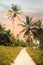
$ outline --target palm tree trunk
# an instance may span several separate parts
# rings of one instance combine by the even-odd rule
[[[32,39],[29,35],[29,38],[28,36],[26,42],[28,43],[29,47],[33,48],[32,47]]]
[[[13,18],[12,25],[12,32],[14,35],[14,20]]]
[[[43,50],[43,40],[40,40],[40,49]]]
[[[30,42],[30,46],[32,49],[32,43],[33,45],[32,39],[31,37]]]
[[[13,18],[12,25],[12,33],[14,33],[14,24],[15,18]],[[18,15],[16,15],[20,22],[21,21],[22,22]]]

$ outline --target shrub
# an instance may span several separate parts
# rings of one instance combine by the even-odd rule
[[[42,51],[38,49],[32,49],[28,48],[26,49],[27,51],[35,62],[36,62],[37,65],[43,65],[43,51]]]
[[[19,46],[26,47],[28,46],[27,43],[22,40],[17,39],[16,44],[15,42],[15,46]]]

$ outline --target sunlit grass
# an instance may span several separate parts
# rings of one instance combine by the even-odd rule
[[[0,46],[0,65],[10,65],[17,56],[22,48],[20,47],[12,47],[8,46],[10,47],[6,46]]]
[[[36,62],[37,65],[43,65],[43,51],[36,49],[32,49],[28,48],[26,49],[27,51],[35,62]]]

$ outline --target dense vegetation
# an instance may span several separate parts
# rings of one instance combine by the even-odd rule
[[[15,59],[22,48],[20,47],[14,47],[16,48],[12,47],[8,46],[10,47],[6,46],[8,47],[4,46],[0,46],[0,65],[11,65],[11,62],[12,64],[14,59]]]
[[[5,30],[5,27],[0,24],[0,45],[12,46],[16,47],[14,46],[21,46],[25,47],[29,45],[27,44],[25,44],[27,43],[22,40],[20,40],[16,38],[15,37],[8,28],[8,30]]]
[[[26,50],[30,55],[34,61],[35,61],[37,65],[43,65],[43,52],[42,51],[37,49],[33,49],[27,48]]]
[[[10,30],[5,30],[5,29],[4,25],[0,24],[0,45],[10,45],[11,43],[11,39],[10,38],[11,34]]]

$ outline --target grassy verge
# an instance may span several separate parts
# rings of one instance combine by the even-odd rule
[[[29,48],[26,49],[27,51],[35,62],[36,62],[37,65],[43,65],[43,52],[39,50],[35,49],[34,50]]]
[[[10,65],[16,57],[22,48],[20,47],[14,47],[16,48],[12,47],[4,46],[0,46],[0,65]]]

